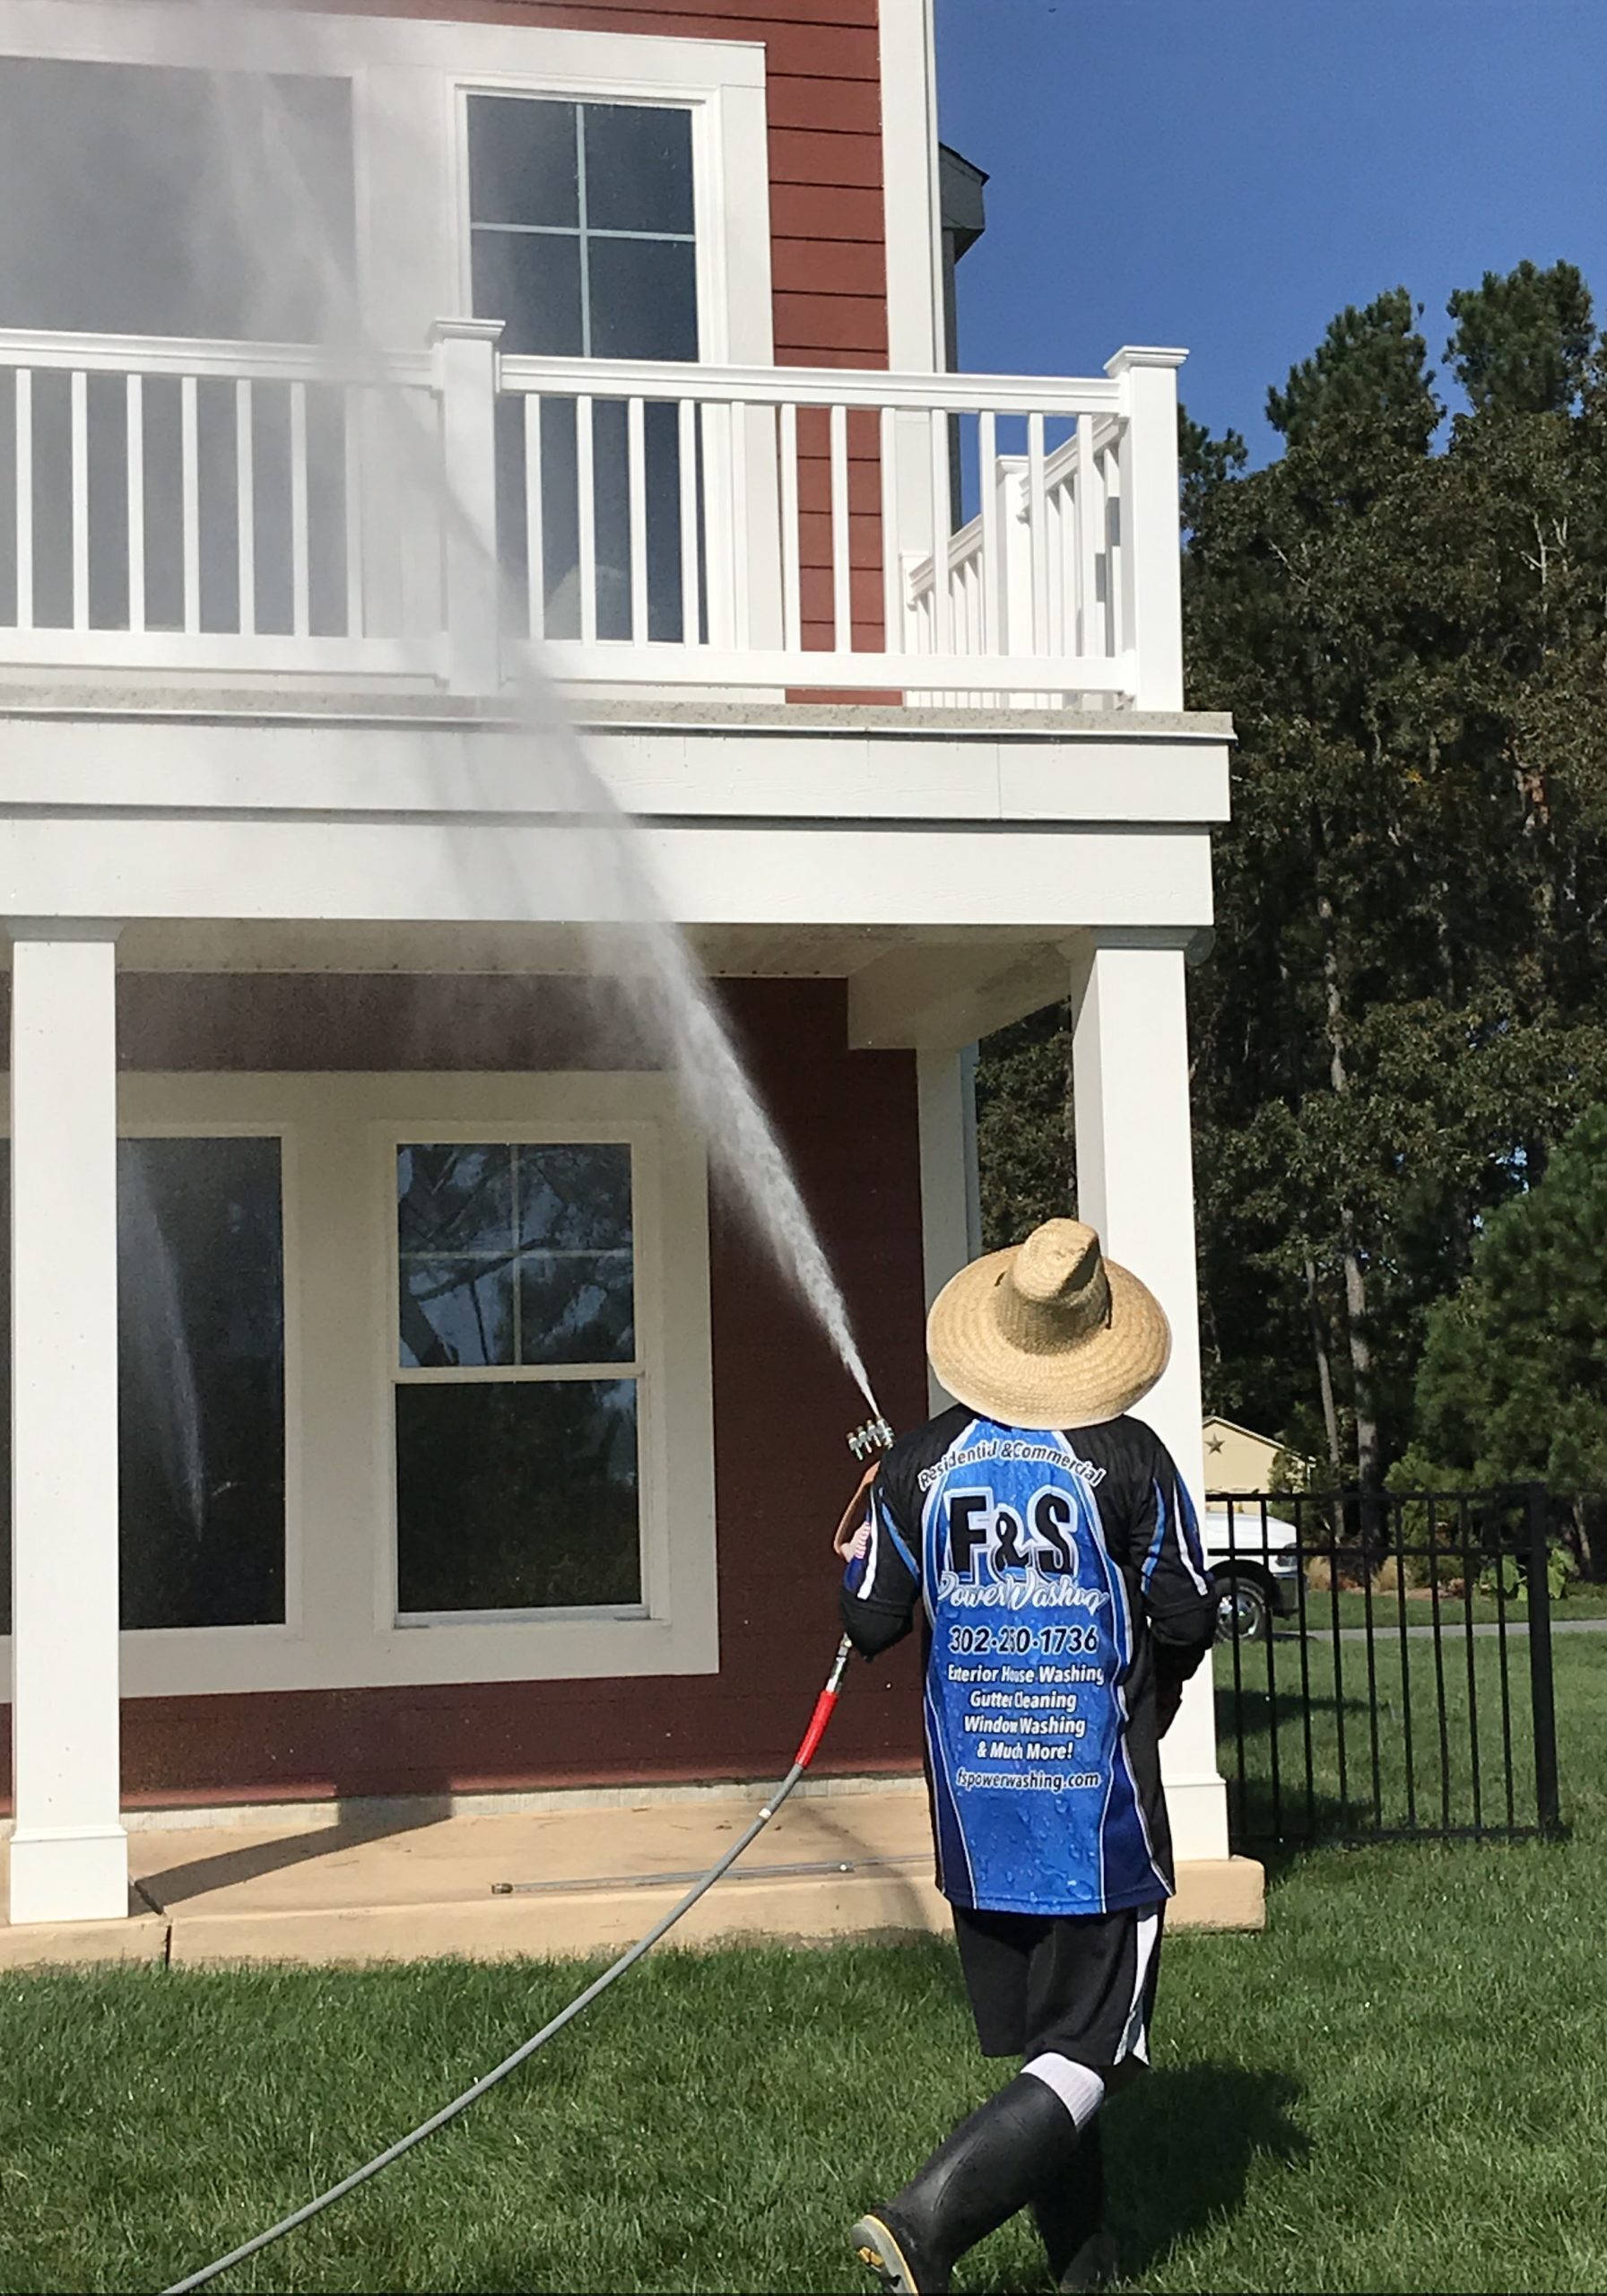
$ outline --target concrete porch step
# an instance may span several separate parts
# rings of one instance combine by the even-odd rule
[[[134,1903],[128,1922],[0,1926],[0,1969],[100,1961],[166,1960],[185,1964],[380,1962],[455,1955],[480,1959],[605,1952],[629,1944],[675,1902],[757,1813],[757,1796],[734,1793],[612,1806],[406,1817],[308,1828],[304,1812],[217,1827],[139,1828],[129,1834]],[[818,1941],[859,1934],[947,1931],[948,1908],[933,1885],[925,1796],[916,1783],[797,1800],[783,1810],[739,1865],[673,1933],[685,1944],[768,1937]],[[1264,1922],[1261,1868],[1234,1858],[1183,1866],[1173,1925],[1255,1929]]]

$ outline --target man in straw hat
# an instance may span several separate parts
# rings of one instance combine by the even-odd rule
[[[1187,1490],[1158,1436],[1127,1414],[1165,1370],[1171,1339],[1163,1309],[1137,1277],[1105,1258],[1091,1228],[1063,1218],[1042,1224],[1018,1248],[986,1256],[955,1275],[931,1309],[926,1342],[934,1372],[959,1404],[896,1444],[839,1527],[845,1625],[862,1654],[873,1657],[908,1633],[919,1606],[927,1635],[924,1722],[939,1887],[951,1900],[964,1977],[983,2053],[1024,2058],[1022,2072],[956,2129],[895,2197],[862,2217],[852,2237],[886,2290],[923,2296],[948,2289],[954,2260],[1024,2205],[1032,2205],[1060,2290],[1091,2289],[1110,2275],[1096,2116],[1108,2092],[1146,2061],[1164,1904],[1175,1887],[1158,1745],[1214,1634],[1216,1605]]]

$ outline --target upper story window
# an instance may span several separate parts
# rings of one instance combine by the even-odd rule
[[[343,80],[12,57],[0,58],[0,326],[47,331],[282,342],[317,341],[326,330],[325,298],[335,283],[353,276],[355,236],[351,83]]]
[[[559,100],[543,97],[473,93],[467,104],[473,292],[476,316],[504,319],[503,351],[514,354],[694,361],[699,352],[691,115],[685,107]]]

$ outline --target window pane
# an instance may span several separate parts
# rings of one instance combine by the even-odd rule
[[[583,352],[579,241],[578,237],[477,230],[473,235],[473,290],[475,316],[505,321],[499,349],[511,355],[579,356]]]
[[[625,1362],[632,1361],[635,1352],[632,1262],[629,1250],[605,1254],[525,1255],[520,1261],[522,1361],[526,1365]]]
[[[472,222],[575,227],[578,224],[576,105],[560,101],[480,95],[469,98],[468,117]]]
[[[641,1597],[635,1387],[632,1382],[560,1382],[404,1385],[396,1390],[398,1588],[401,1612],[476,1611],[636,1604]]]
[[[505,1144],[407,1144],[397,1151],[398,1248],[404,1254],[506,1253],[514,1241],[512,1206],[512,1151]]]
[[[483,1258],[447,1260],[411,1258],[403,1263],[400,1293],[400,1361],[404,1368],[446,1368],[510,1365],[516,1361],[516,1269],[510,1251],[499,1262]]]
[[[599,358],[695,361],[699,354],[694,248],[686,243],[594,238],[588,240],[591,326],[590,354]]]
[[[593,104],[584,107],[588,225],[592,230],[621,230],[691,234],[694,228],[691,113],[683,109]]]
[[[609,1250],[630,1246],[631,1239],[631,1151],[623,1143],[526,1146],[517,1149],[519,1237],[524,1245],[543,1245],[550,1249]]]
[[[0,65],[0,325],[30,328],[265,340],[316,341],[329,332],[326,280],[319,265],[282,260],[283,217],[314,204],[321,237],[343,280],[353,274],[354,207],[349,83],[333,80],[6,57]]]
[[[284,1617],[284,1325],[280,1144],[274,1139],[124,1140],[118,1148],[119,1419],[122,1616],[125,1627],[203,1626],[279,1622]]]
[[[279,1142],[219,1138],[119,1143],[119,1476],[122,1625],[194,1627],[281,1622],[284,1615],[283,1284]],[[0,1397],[10,1387],[10,1145],[0,1142]],[[11,1500],[11,1413],[0,1410],[0,1505],[9,1526]],[[0,1631],[11,1631],[10,1536],[0,1539]]]

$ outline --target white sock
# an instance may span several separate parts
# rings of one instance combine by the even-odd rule
[[[1060,2099],[1079,2131],[1086,2128],[1099,2109],[1105,2097],[1105,2083],[1101,2076],[1087,2066],[1057,2053],[1050,2052],[1040,2055],[1023,2066],[1023,2073],[1040,2081]]]

